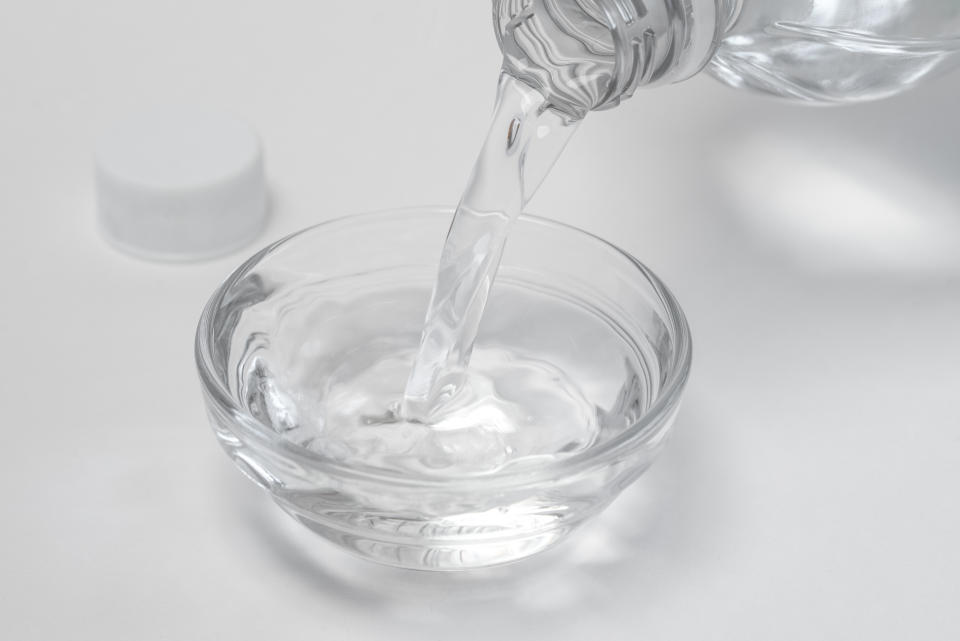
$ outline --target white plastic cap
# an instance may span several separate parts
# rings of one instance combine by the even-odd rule
[[[223,254],[249,243],[263,228],[267,210],[267,195],[262,150],[258,136],[248,125],[227,115],[177,107],[167,107],[137,114],[119,121],[101,136],[96,148],[96,183],[99,218],[104,235],[119,248],[142,257],[165,260],[194,260]]]

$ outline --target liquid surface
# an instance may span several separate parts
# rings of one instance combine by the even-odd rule
[[[561,115],[548,108],[542,95],[512,77],[505,75],[501,79],[493,122],[456,213],[442,252],[437,278],[429,305],[420,344],[405,387],[401,412],[405,417],[422,422],[441,424],[448,405],[457,410],[464,402],[457,398],[469,375],[468,367],[480,322],[503,252],[510,228],[557,158],[575,129],[575,125],[566,123]]]
[[[628,428],[648,406],[654,378],[609,323],[588,308],[555,295],[514,284],[499,282],[460,392],[437,420],[428,424],[403,419],[398,406],[416,351],[429,286],[400,288],[388,283],[351,296],[331,295],[329,281],[313,287],[296,286],[247,311],[235,332],[236,395],[253,415],[292,442],[356,468],[374,468],[414,474],[458,477],[484,474],[575,454]],[[582,338],[579,349],[563,338],[572,334]]]

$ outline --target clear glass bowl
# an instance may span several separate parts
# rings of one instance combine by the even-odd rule
[[[548,548],[602,509],[649,466],[662,447],[674,419],[691,364],[691,345],[688,325],[675,299],[657,277],[630,255],[585,231],[528,215],[515,223],[478,339],[476,356],[504,348],[537,362],[548,362],[576,384],[592,412],[583,416],[597,427],[584,447],[525,455],[471,472],[394,465],[383,441],[367,440],[359,450],[333,442],[329,414],[350,411],[331,390],[332,380],[382,340],[407,346],[412,360],[451,210],[418,208],[343,218],[308,228],[265,248],[241,265],[214,294],[202,314],[196,337],[196,358],[209,417],[219,442],[243,472],[264,489],[289,514],[320,535],[361,556],[393,566],[448,571],[515,561]],[[556,422],[570,420],[561,407]],[[540,437],[550,439],[549,424]]]

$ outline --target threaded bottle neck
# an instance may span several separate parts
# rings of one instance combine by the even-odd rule
[[[698,72],[710,58],[718,40],[720,23],[726,24],[726,16],[734,15],[741,0],[494,0],[494,23],[504,59],[504,70],[547,95],[550,106],[563,112],[573,119],[582,118],[588,111],[613,107],[640,87],[679,81]]]

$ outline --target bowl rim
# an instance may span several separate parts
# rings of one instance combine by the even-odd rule
[[[258,264],[288,243],[317,230],[401,215],[454,216],[454,207],[433,205],[394,208],[340,216],[296,231],[264,247],[242,263],[218,286],[205,305],[196,329],[194,351],[197,369],[206,399],[232,419],[231,432],[241,431],[244,445],[248,439],[308,469],[322,470],[324,474],[346,479],[379,482],[397,485],[441,488],[447,491],[502,488],[553,481],[596,467],[613,464],[634,450],[644,446],[676,409],[689,376],[692,362],[692,341],[686,316],[672,293],[656,274],[628,252],[592,233],[569,224],[525,213],[517,221],[537,224],[582,236],[591,242],[598,243],[627,260],[651,286],[667,313],[664,320],[669,321],[676,339],[671,368],[656,400],[634,423],[607,441],[561,459],[546,461],[535,467],[521,466],[474,476],[413,475],[388,469],[348,465],[291,442],[256,419],[236,401],[216,373],[211,350],[214,313],[232,287]]]

